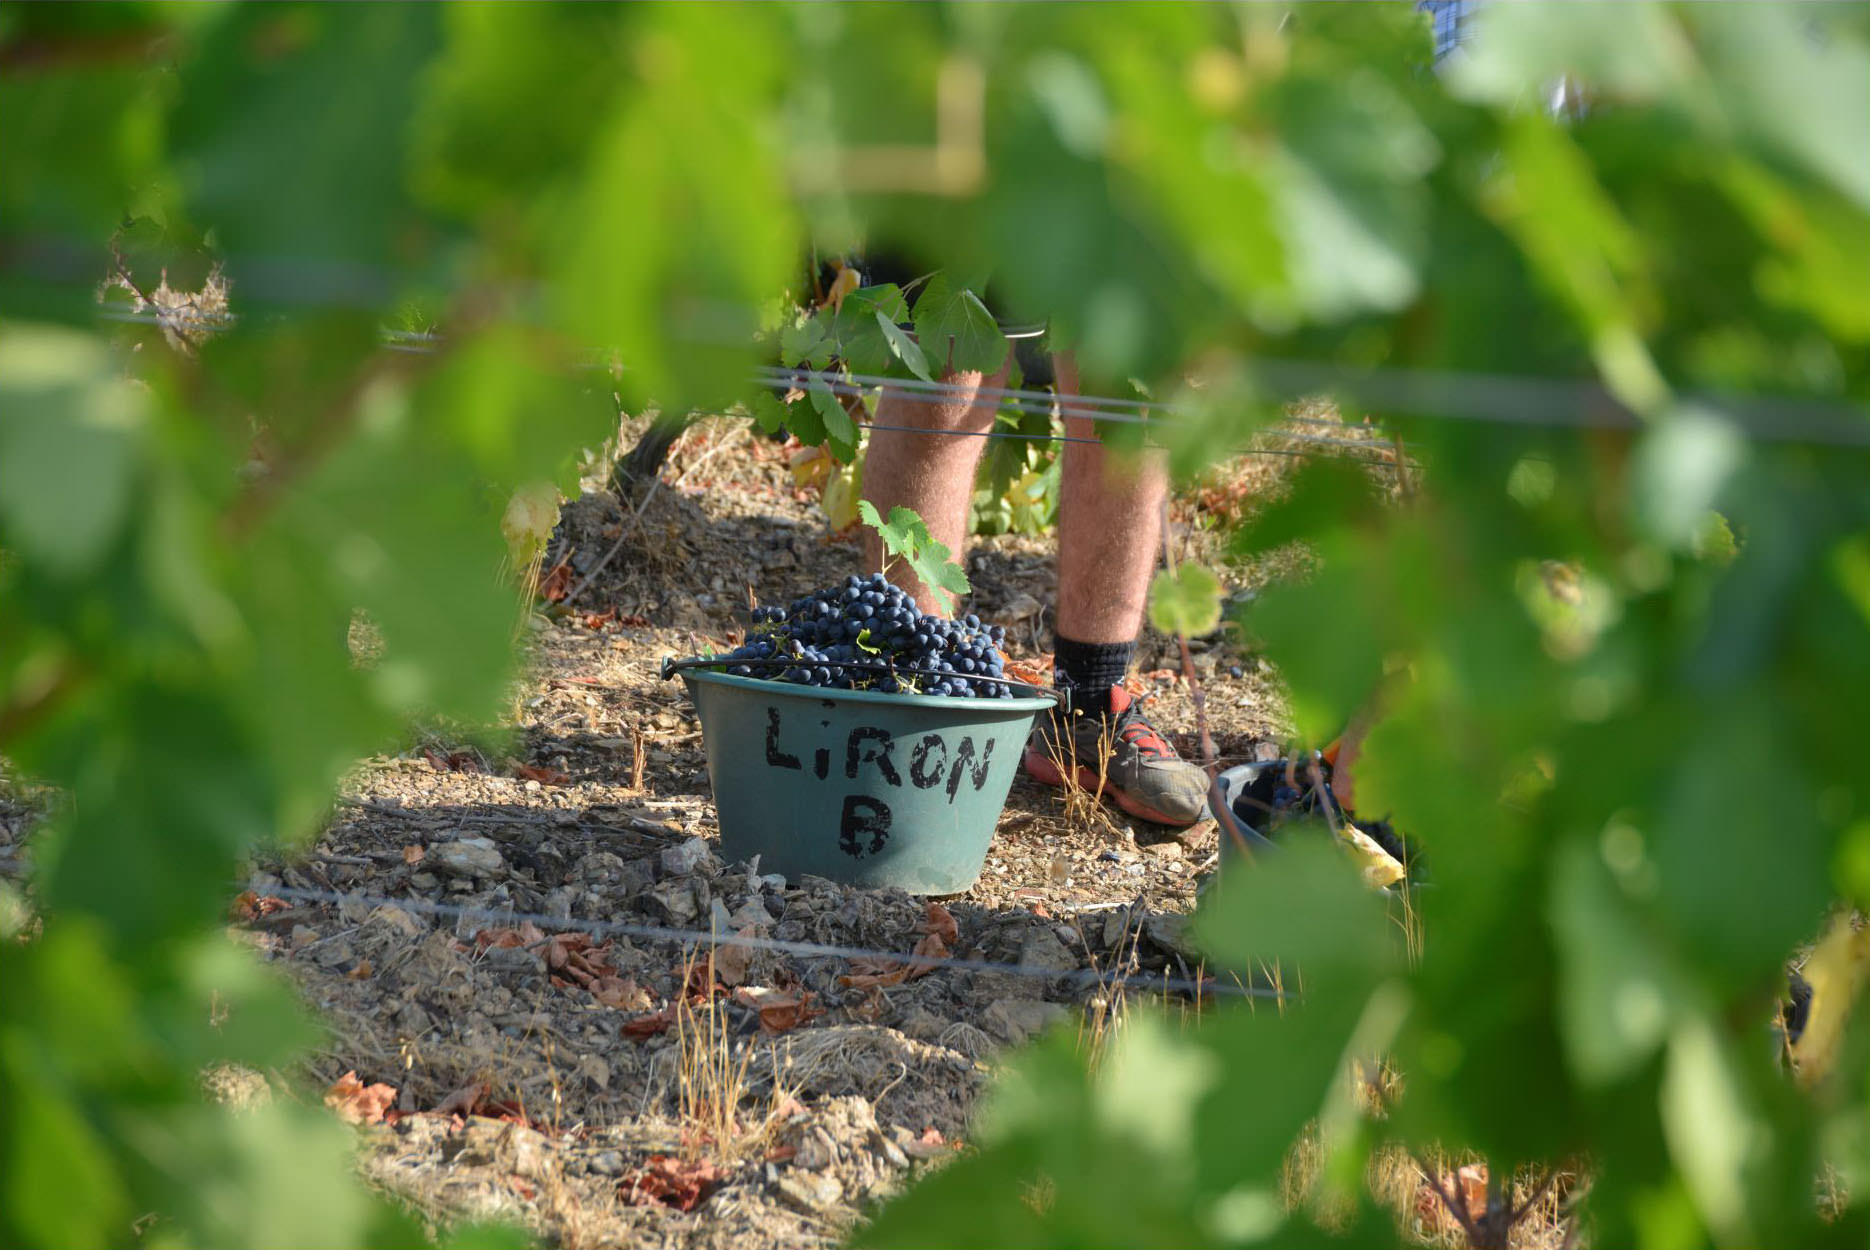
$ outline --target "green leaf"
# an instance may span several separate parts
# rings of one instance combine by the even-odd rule
[[[1245,975],[1283,963],[1289,976],[1296,968],[1322,984],[1349,971],[1378,972],[1393,966],[1396,952],[1381,898],[1365,886],[1355,865],[1325,837],[1300,837],[1283,844],[1278,856],[1234,865],[1214,884],[1196,915],[1194,932],[1201,946],[1227,967]]]
[[[854,302],[862,309],[874,312],[893,322],[902,322],[910,319],[909,305],[900,287],[892,282],[857,288],[846,300],[847,305]]]
[[[787,404],[778,404],[784,425],[804,446],[817,446],[825,443],[829,436],[814,401],[802,398]]]
[[[829,385],[823,378],[813,377],[808,384],[808,393],[811,404],[822,420],[828,439],[850,446],[855,443],[857,434],[855,425],[841,398],[831,390]]]
[[[880,374],[889,368],[892,355],[890,346],[878,324],[878,316],[869,312],[865,305],[855,302],[848,297],[837,324],[836,354],[850,372],[862,374]]]
[[[923,520],[911,509],[901,506],[894,507],[886,524],[874,505],[865,500],[859,502],[859,514],[864,523],[877,531],[889,555],[903,560],[945,607],[951,607],[954,597],[970,592],[971,587],[964,570],[952,561],[949,547],[932,538]]]
[[[1705,1221],[1723,1243],[1737,1245],[1761,1243],[1760,1227],[1753,1223],[1749,1197],[1755,1185],[1751,1176],[1772,1147],[1771,1128],[1747,1083],[1729,1042],[1704,1018],[1685,1020],[1671,1036],[1667,1067],[1661,1090],[1661,1122],[1673,1157]]]
[[[914,325],[921,350],[930,367],[943,373],[970,371],[993,374],[1006,358],[1009,345],[990,312],[971,290],[953,290],[945,273],[938,273],[930,278],[918,295],[914,308]]]
[[[1631,494],[1634,519],[1645,535],[1666,548],[1680,550],[1691,548],[1717,504],[1721,493],[1746,456],[1743,435],[1728,421],[1711,411],[1679,408],[1645,431],[1633,457]]]
[[[1307,311],[1331,320],[1369,309],[1399,309],[1419,290],[1418,270],[1426,250],[1428,201],[1424,179],[1440,157],[1439,145],[1398,93],[1376,76],[1365,74],[1354,92],[1307,76],[1288,79],[1276,90],[1280,143],[1275,192],[1295,290]]]
[[[1223,587],[1214,573],[1204,565],[1185,561],[1173,571],[1163,570],[1152,579],[1148,594],[1148,611],[1151,625],[1161,633],[1191,637],[1211,633],[1220,623]]]
[[[110,732],[100,733],[95,725],[72,725],[67,739],[44,744],[54,749],[52,772],[95,800],[75,805],[45,833],[40,885],[47,907],[69,914],[88,914],[126,944],[173,938],[192,930],[216,910],[216,902],[240,849],[272,832],[267,780],[251,767],[230,768],[229,761],[249,762],[253,742],[223,703],[195,690],[180,692],[151,684],[114,691],[116,706],[105,710]]]
[[[757,424],[766,434],[775,435],[786,425],[789,415],[788,407],[777,398],[771,390],[762,389],[754,393],[749,402],[749,408]]]
[[[893,354],[917,377],[926,381],[933,381],[927,361],[918,343],[913,339],[880,310],[874,316]]]
[[[280,261],[305,257],[369,267],[349,270],[336,284],[383,288],[398,238],[409,232],[413,216],[406,192],[404,124],[423,84],[422,65],[436,49],[440,10],[386,7],[314,10],[223,10],[175,78],[181,94],[167,136],[188,179],[190,202],[199,221],[213,227],[228,252]],[[332,212],[326,171],[339,166],[345,170],[344,211]],[[369,301],[388,292],[344,297]]]
[[[641,50],[640,58],[618,57],[639,72],[617,74],[613,107],[598,129],[586,175],[571,194],[535,204],[555,224],[546,237],[553,299],[562,324],[592,346],[616,350],[629,368],[621,380],[628,403],[658,402],[666,411],[723,406],[737,399],[749,364],[760,302],[786,286],[799,254],[798,215],[776,153],[747,118],[766,116],[783,81],[784,25],[776,10],[719,11],[699,6],[648,7],[634,17],[627,45]]]
[[[1817,800],[1794,743],[1795,731],[1768,705],[1751,697],[1732,701],[1669,747],[1667,762],[1655,771],[1657,818],[1641,848],[1653,861],[1657,905],[1697,961],[1724,973],[1726,993],[1738,993],[1750,978],[1764,977],[1820,925],[1829,892],[1828,840],[1817,819]]]
[[[423,77],[411,125],[411,160],[416,188],[429,201],[470,219],[493,214],[524,214],[547,187],[553,194],[578,175],[617,86],[616,40],[625,33],[616,11],[586,6],[453,6],[442,11],[443,47]],[[524,110],[514,109],[516,99],[530,102]]]
[[[780,333],[780,354],[782,362],[789,367],[797,367],[803,363],[827,341],[826,326],[818,316],[809,316],[786,326]]]
[[[1552,879],[1551,920],[1558,941],[1560,1025],[1580,1080],[1589,1085],[1609,1085],[1624,1078],[1660,1048],[1684,1005],[1686,989],[1659,939],[1638,922],[1627,899],[1621,898],[1595,847],[1573,839],[1560,848]],[[1627,838],[1638,836],[1625,826],[1612,826],[1612,854],[1626,854]]]
[[[122,532],[129,510],[143,422],[145,394],[113,372],[103,344],[88,334],[8,322],[0,331],[0,434],[0,543],[64,576],[78,575],[95,567]]]

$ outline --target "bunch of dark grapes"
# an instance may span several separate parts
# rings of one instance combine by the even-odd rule
[[[921,613],[910,596],[878,573],[864,579],[853,575],[839,586],[796,599],[788,607],[764,606],[753,610],[753,625],[744,644],[720,658],[728,673],[835,689],[868,689],[883,692],[990,698],[1014,697],[1011,687],[994,680],[1004,675],[1003,628],[984,624],[973,614],[954,621]],[[791,663],[735,663],[748,660],[787,661]]]

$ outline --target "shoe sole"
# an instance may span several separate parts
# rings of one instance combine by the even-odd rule
[[[1102,784],[1102,794],[1130,815],[1169,827],[1186,828],[1198,823],[1200,816],[1185,819],[1170,817],[1129,794],[1105,779]],[[1065,788],[1066,782],[1062,772],[1048,755],[1028,748],[1023,757],[1023,766],[1028,774],[1040,783],[1058,788]],[[1100,779],[1095,771],[1082,764],[1076,767],[1076,785],[1093,794],[1098,794]]]

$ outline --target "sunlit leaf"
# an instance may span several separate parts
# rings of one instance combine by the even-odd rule
[[[1204,565],[1183,561],[1173,572],[1165,570],[1155,575],[1149,587],[1148,612],[1151,625],[1160,632],[1188,637],[1204,635],[1213,631],[1220,622],[1223,587],[1214,573]]]
[[[988,311],[974,291],[952,287],[946,274],[939,273],[930,278],[917,295],[913,312],[918,344],[929,364],[943,372],[977,371],[990,374],[999,368],[1008,353],[1008,343]]]

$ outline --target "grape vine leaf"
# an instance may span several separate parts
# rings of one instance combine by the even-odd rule
[[[918,343],[880,310],[874,315],[892,352],[916,377],[926,381],[933,381],[926,357]]]
[[[796,367],[807,362],[826,340],[825,325],[815,317],[809,317],[781,329],[779,342],[781,361],[789,367]]]
[[[840,461],[849,462],[854,454],[857,432],[855,424],[839,397],[831,391],[829,384],[821,378],[815,376],[807,386],[812,407],[822,419],[827,440]]]
[[[831,332],[836,341],[837,354],[852,372],[870,374],[881,373],[889,369],[892,355],[900,355],[886,336],[885,322],[893,324],[909,319],[908,305],[899,287],[891,282],[857,289],[845,297],[832,322]]]
[[[782,405],[783,425],[806,447],[822,445],[828,437],[824,422],[813,404],[796,400]]]
[[[1214,630],[1220,622],[1222,586],[1215,574],[1203,565],[1183,562],[1176,570],[1159,572],[1151,582],[1148,599],[1150,623],[1162,633],[1199,637]]]
[[[754,395],[749,404],[750,411],[763,432],[769,435],[776,435],[788,422],[788,407],[770,392],[762,390]]]
[[[989,375],[998,369],[1007,356],[1008,343],[988,309],[970,289],[954,290],[945,275],[939,273],[930,278],[917,298],[914,308],[914,324],[924,357],[945,371],[977,370]]]
[[[953,561],[948,547],[931,536],[925,522],[911,509],[899,506],[893,508],[886,523],[872,503],[866,500],[859,503],[859,512],[864,523],[877,531],[889,555],[903,560],[946,608],[952,606],[954,597],[970,592],[971,585],[962,567]]]

